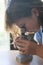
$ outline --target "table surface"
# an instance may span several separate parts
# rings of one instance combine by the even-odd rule
[[[0,65],[43,65],[43,59],[39,57],[34,55],[32,61],[24,64],[18,63],[16,60],[16,56],[18,53],[18,51],[0,51]]]

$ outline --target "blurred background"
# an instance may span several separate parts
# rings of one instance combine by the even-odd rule
[[[7,1],[5,0],[0,0],[0,50],[9,50],[10,47],[9,42],[9,37],[7,36],[9,36],[6,32],[4,27],[5,17],[4,19],[5,15],[5,11],[7,6]]]

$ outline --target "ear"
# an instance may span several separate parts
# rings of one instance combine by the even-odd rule
[[[31,12],[32,12],[32,15],[39,16],[39,11],[35,8],[33,8]]]

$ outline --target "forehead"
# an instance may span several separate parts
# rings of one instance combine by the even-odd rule
[[[37,19],[32,18],[34,19],[27,17],[26,18],[22,18],[18,20],[13,24],[15,24],[20,27],[23,25],[25,25],[26,27],[26,25],[31,27],[32,26],[36,26],[37,25],[38,27],[38,23]]]
[[[33,20],[29,18],[24,18],[17,20],[12,26],[13,31],[14,30],[14,26],[15,24],[20,28],[23,26],[25,26],[27,31],[32,30],[34,31],[39,28],[38,22]]]
[[[23,25],[28,24],[28,25],[33,23],[36,24],[38,22],[35,22],[28,17],[24,18],[22,18],[16,21],[15,24],[19,26]]]
[[[28,16],[27,18],[22,18],[16,21],[15,24],[19,26],[23,25],[28,22],[28,18],[29,20]]]

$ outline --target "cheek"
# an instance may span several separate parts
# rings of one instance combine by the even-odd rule
[[[29,31],[33,30],[33,26],[30,24],[26,24],[26,30]]]
[[[26,29],[29,33],[29,31],[35,32],[40,28],[38,26],[34,24],[35,25],[30,24],[26,24]]]

